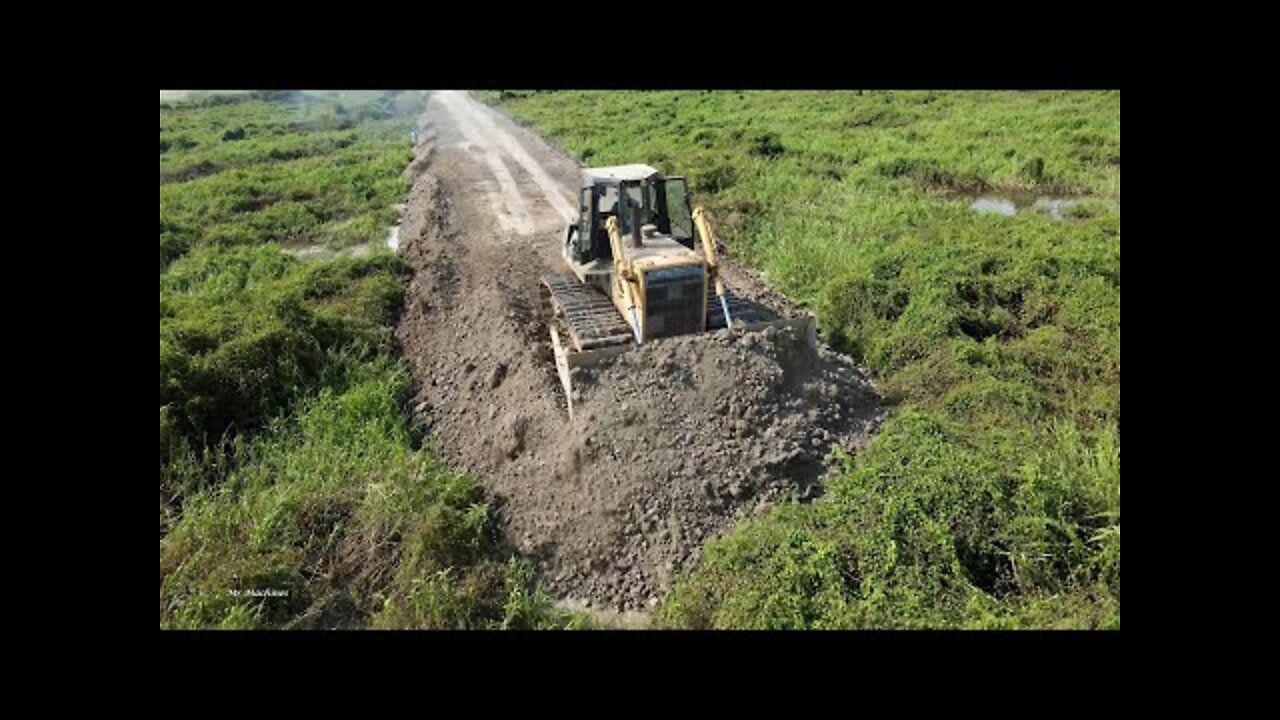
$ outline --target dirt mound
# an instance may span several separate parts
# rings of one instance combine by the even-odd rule
[[[401,232],[402,254],[415,270],[397,335],[414,376],[414,411],[445,458],[480,481],[494,498],[505,537],[537,565],[543,581],[559,598],[623,610],[647,609],[707,539],[737,519],[788,496],[814,497],[827,453],[834,447],[856,448],[867,440],[877,420],[877,397],[857,369],[844,358],[809,346],[796,332],[722,333],[654,342],[576,375],[575,420],[569,421],[539,300],[539,275],[558,268],[556,253],[563,222],[545,196],[562,192],[561,203],[572,198],[578,167],[489,110],[455,94],[430,102],[422,123],[430,133],[410,171],[414,184]],[[733,288],[748,297],[765,286]],[[518,204],[512,190],[527,194]]]
[[[819,493],[825,458],[834,446],[854,450],[867,440],[877,415],[877,398],[855,368],[837,356],[810,347],[800,331],[770,329],[758,332],[721,331],[712,335],[657,341],[620,356],[606,366],[576,371],[575,419],[557,448],[557,461],[544,494],[548,512],[569,500],[584,511],[567,517],[555,533],[556,556],[551,565],[552,587],[569,595],[600,599],[623,609],[650,603],[707,540],[737,519],[788,498],[811,499]]]

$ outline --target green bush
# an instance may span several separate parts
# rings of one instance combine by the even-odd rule
[[[1021,175],[1029,182],[1033,184],[1039,184],[1045,179],[1045,166],[1043,158],[1035,157],[1028,161],[1021,169]]]
[[[752,154],[769,158],[773,158],[783,154],[785,149],[779,137],[776,133],[769,132],[756,135],[751,139],[751,150]]]
[[[736,182],[736,172],[732,166],[727,164],[712,165],[704,170],[693,172],[691,179],[692,187],[699,192],[710,193],[718,193],[731,187]]]

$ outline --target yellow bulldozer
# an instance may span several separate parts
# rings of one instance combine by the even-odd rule
[[[579,198],[579,217],[565,229],[562,256],[571,272],[543,276],[544,298],[550,308],[550,333],[557,369],[573,416],[572,369],[591,365],[611,356],[652,340],[734,327],[750,330],[773,326],[799,326],[812,343],[815,329],[810,318],[781,319],[766,307],[734,295],[718,275],[716,240],[705,212],[699,207],[691,210],[684,177],[666,177],[648,165],[627,165],[584,169]]]

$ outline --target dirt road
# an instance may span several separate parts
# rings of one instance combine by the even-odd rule
[[[432,442],[458,468],[474,475],[495,499],[505,537],[536,564],[545,584],[563,600],[621,611],[642,611],[653,606],[676,572],[687,566],[705,541],[735,521],[788,497],[811,498],[819,493],[824,459],[834,446],[856,449],[866,442],[881,418],[877,396],[859,371],[846,359],[823,350],[815,352],[791,334],[727,332],[651,343],[582,378],[575,420],[570,422],[551,358],[539,297],[539,276],[561,268],[557,251],[564,225],[576,215],[574,198],[580,175],[578,163],[463,92],[432,92],[420,124],[425,132],[410,170],[415,180],[400,237],[403,256],[416,268],[397,335],[413,373],[415,414],[426,424]],[[727,276],[737,291],[777,306],[782,301],[747,273],[732,267]]]

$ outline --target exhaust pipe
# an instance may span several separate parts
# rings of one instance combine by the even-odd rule
[[[632,213],[632,248],[639,248],[643,246],[641,221],[642,219],[642,209],[638,206],[634,206]]]

